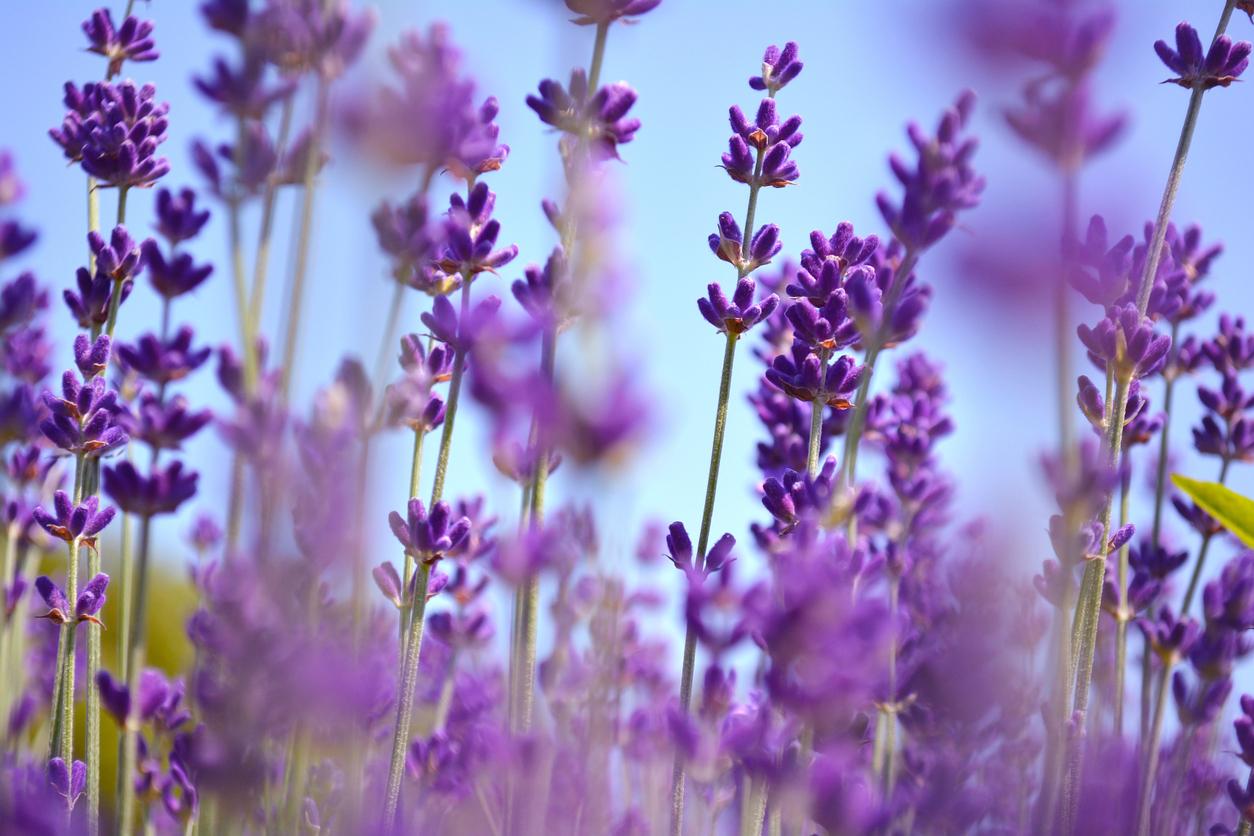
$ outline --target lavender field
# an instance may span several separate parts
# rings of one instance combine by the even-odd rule
[[[943,0],[931,4],[662,0],[508,0],[418,4],[396,0],[132,0],[15,6],[0,36],[7,76],[0,160],[0,834],[967,834],[1252,834],[1254,822],[1254,393],[1254,313],[1250,65],[1254,0]]]

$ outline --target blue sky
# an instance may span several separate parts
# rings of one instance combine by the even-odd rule
[[[721,210],[743,213],[746,192],[715,167],[727,138],[726,109],[734,102],[749,110],[758,98],[746,85],[766,44],[798,39],[807,70],[779,97],[782,110],[804,116],[806,140],[795,152],[802,174],[798,186],[764,194],[757,218],[781,225],[785,253],[798,254],[810,232],[850,219],[861,234],[883,231],[872,199],[890,185],[885,154],[907,147],[901,127],[912,118],[929,125],[962,87],[982,94],[975,129],[985,140],[978,160],[990,178],[985,202],[919,270],[937,293],[918,343],[947,367],[958,431],[943,447],[946,464],[960,476],[963,517],[982,515],[1013,533],[1011,558],[1032,566],[1042,558],[1047,504],[1036,459],[1054,436],[1052,364],[1041,318],[993,307],[965,276],[954,255],[1000,221],[1051,228],[1050,175],[1004,128],[998,110],[1013,101],[1013,88],[963,59],[951,23],[955,4],[900,0],[871,3],[802,2],[757,3],[669,0],[637,25],[612,29],[603,77],[628,81],[638,90],[641,131],[622,151],[619,249],[634,292],[628,324],[612,338],[639,363],[655,398],[655,433],[629,468],[594,486],[561,473],[551,495],[595,494],[607,559],[627,559],[643,519],[684,519],[693,528],[699,518],[722,341],[698,315],[694,301],[709,280],[727,281],[729,270],[710,255],[705,240]],[[503,139],[513,147],[508,164],[490,179],[505,240],[520,244],[521,258],[487,287],[502,296],[526,263],[543,261],[554,240],[539,210],[540,198],[561,193],[554,140],[523,103],[542,77],[562,78],[589,57],[591,29],[572,27],[558,2],[490,0],[447,2],[382,2],[367,64],[379,66],[384,47],[406,28],[446,20],[484,94],[499,96]],[[84,202],[81,172],[67,168],[45,132],[61,118],[60,85],[98,77],[102,59],[84,52],[78,27],[93,3],[23,4],[0,30],[0,49],[11,72],[0,96],[4,119],[0,145],[13,150],[30,192],[20,212],[43,233],[32,263],[46,284],[67,287],[83,258]],[[327,173],[317,208],[316,248],[296,390],[304,400],[331,375],[345,350],[373,362],[388,287],[384,261],[375,249],[367,214],[381,196],[400,197],[417,184],[385,180],[338,156]],[[1155,211],[1187,95],[1159,82],[1166,74],[1150,47],[1156,37],[1169,37],[1181,14],[1197,15],[1199,29],[1212,31],[1216,3],[1152,1],[1130,4],[1099,76],[1100,101],[1128,108],[1132,124],[1118,148],[1084,173],[1083,212],[1103,211],[1135,229]],[[1223,310],[1250,311],[1254,292],[1242,273],[1254,257],[1248,201],[1254,175],[1247,152],[1254,120],[1248,90],[1240,85],[1208,95],[1175,217],[1195,221],[1228,246],[1211,279]],[[225,127],[189,84],[228,44],[204,30],[190,2],[158,1],[138,7],[155,20],[161,61],[128,68],[137,80],[151,80],[171,103],[170,186],[197,183],[186,153],[194,136],[227,139]],[[746,349],[738,364],[715,529],[746,537],[748,521],[763,517],[755,497],[752,457],[759,427],[743,397],[757,374]],[[209,343],[236,339],[236,325],[225,254],[225,225],[220,213],[195,248],[220,266],[207,286],[176,306],[175,323],[191,322]],[[482,426],[474,420],[458,428],[451,493],[486,489],[507,521],[517,498],[482,454]],[[380,446],[387,470],[374,486],[380,539],[386,511],[401,504],[408,466],[407,442],[397,436]],[[189,451],[205,473],[202,505],[217,505],[226,491],[218,440],[206,433]],[[274,334],[294,205],[281,200],[266,322]],[[123,337],[154,327],[158,307],[145,288],[122,311]],[[130,205],[131,228],[144,233],[151,219],[151,194],[135,194]],[[192,400],[222,404],[208,370],[185,389]],[[72,326],[58,301],[52,315],[58,337],[69,338]],[[421,302],[407,299],[406,328],[416,331]],[[1185,469],[1209,478],[1214,464],[1185,458]],[[1191,384],[1184,386],[1185,422],[1196,416]],[[1236,467],[1233,484],[1254,491],[1254,479]],[[1248,38],[1251,26],[1238,14],[1232,32]],[[105,196],[103,219],[112,220],[112,197]]]

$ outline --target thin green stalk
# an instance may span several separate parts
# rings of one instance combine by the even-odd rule
[[[820,391],[815,399],[811,403],[811,418],[808,441],[807,474],[813,478],[818,472],[818,465],[821,447],[823,415],[826,404],[826,395],[825,391]],[[820,350],[820,381],[825,381],[830,352],[827,348]]]
[[[132,549],[133,518],[131,514],[123,514],[121,522],[121,541],[120,548],[122,569],[120,594],[120,628],[118,632],[118,651],[117,655],[121,680],[126,681],[128,673],[127,664],[127,652],[128,640],[133,614],[133,597],[131,593],[134,580],[134,563]]]
[[[408,633],[403,646],[401,680],[401,689],[398,695],[395,725],[385,804],[385,827],[395,827],[406,752],[409,740],[414,697],[424,626],[427,589],[431,566],[423,560],[418,569]],[[451,443],[459,401],[465,362],[465,347],[458,347],[455,352],[453,367],[430,503],[432,507],[441,499],[451,450]],[[469,308],[469,282],[463,282],[460,310],[464,321]]]
[[[1140,284],[1137,301],[1138,313],[1144,317],[1161,255],[1168,224],[1198,119],[1205,89],[1200,78],[1193,87],[1158,212]],[[1073,707],[1081,723],[1085,723],[1099,619],[1095,613],[1086,629],[1081,650],[1082,659],[1078,673]],[[1064,833],[1072,833],[1078,802],[1079,773],[1082,767],[1082,743],[1084,736],[1081,728],[1069,758],[1063,796],[1064,810]],[[1111,413],[1112,426],[1111,443],[1108,448],[1112,462],[1118,468],[1121,451],[1120,443],[1126,412],[1128,383],[1120,380],[1117,392],[1115,406]],[[1223,34],[1230,19],[1236,0],[1227,0],[1212,42]],[[1109,531],[1111,515],[1111,501],[1107,501],[1103,516],[1103,543]],[[1104,557],[1090,562],[1104,570]],[[1100,588],[1102,574],[1097,574],[1093,582]],[[1092,598],[1100,608],[1100,592]]]
[[[87,226],[88,232],[98,232],[100,227],[99,216],[99,197],[97,191],[97,184],[94,177],[88,176],[86,180],[87,188]],[[94,250],[89,246],[88,251],[89,273],[95,275],[96,259]]]
[[[262,314],[269,263],[270,246],[277,195],[279,185],[276,178],[269,178],[263,197],[260,229],[254,261],[253,278],[248,305],[247,340],[254,343],[260,331],[260,321]],[[294,96],[287,96],[283,101],[275,147],[275,155],[282,156],[286,150],[294,111]]]
[[[150,548],[152,517],[146,514],[141,519],[136,571],[136,593],[134,597],[134,616],[131,625],[126,663],[128,693],[138,694],[140,676],[145,660]],[[127,716],[120,743],[119,767],[117,777],[117,805],[119,830],[125,833],[134,820],[135,798],[133,775],[136,769],[139,721],[133,713],[136,706],[132,705],[132,713]]]
[[[884,729],[885,735],[884,758],[885,764],[882,779],[882,794],[886,802],[890,801],[895,783],[896,763],[896,724],[897,708],[896,701],[897,679],[897,641],[895,630],[899,607],[900,577],[892,575],[889,585],[890,623],[894,625],[894,634],[889,637],[888,646],[888,699],[891,705],[884,712]]]
[[[851,486],[856,478],[856,462],[860,438],[864,427],[870,387],[877,359],[885,345],[885,334],[875,334],[867,347],[862,371],[850,421],[847,429],[843,454],[841,484],[846,487]],[[912,249],[907,249],[894,273],[894,282],[883,303],[883,320],[885,329],[891,321],[891,315],[907,280],[917,264],[918,254]],[[850,515],[850,532],[856,534],[856,515]]]
[[[415,595],[409,633],[406,641],[402,676],[397,702],[396,719],[385,802],[384,826],[390,830],[395,828],[406,753],[408,748],[410,724],[412,720],[413,696],[417,680],[418,662],[425,620],[426,595],[420,592]],[[417,590],[425,590],[431,567],[424,561],[419,566],[417,578]]]
[[[1147,743],[1146,752],[1147,759],[1141,782],[1136,833],[1140,836],[1146,836],[1149,831],[1153,793],[1160,754],[1159,742],[1161,735],[1166,696],[1169,691],[1168,682],[1172,666],[1169,660],[1164,659],[1159,677],[1158,690],[1150,737]]]
[[[0,716],[8,717],[14,695],[19,692],[23,678],[18,672],[11,673],[9,669],[12,658],[12,636],[17,631],[14,626],[17,613],[16,608],[12,614],[7,614],[0,628],[0,680],[3,684],[0,694]],[[16,564],[17,528],[16,523],[10,523],[5,529],[3,572],[3,584],[14,584],[17,569]]]
[[[408,634],[409,616],[412,611],[412,602],[406,601],[405,596],[414,571],[414,559],[406,550],[403,559],[402,588],[401,592],[403,608],[401,612],[400,623],[400,640],[402,644]],[[408,497],[412,498],[418,495],[420,487],[421,471],[424,440],[426,435],[425,431],[415,430],[411,466]],[[424,595],[426,590],[421,590]]]
[[[1209,532],[1203,535],[1199,549],[1198,558],[1194,566],[1181,606],[1180,617],[1186,617],[1197,591],[1210,544],[1215,536]],[[1225,484],[1231,460],[1224,456],[1218,478],[1219,484]]]
[[[748,806],[747,815],[742,817],[740,830],[741,836],[761,836],[764,822],[767,796],[765,784],[760,780],[750,778],[748,793]]]
[[[737,338],[735,333],[727,333],[716,411],[704,507],[693,569],[699,576],[702,571],[711,527],[726,424]],[[693,680],[695,667],[696,637],[690,628],[686,628],[680,695],[681,708],[686,714],[691,706]],[[677,753],[674,763],[672,779],[672,805],[671,834],[678,834],[682,832],[685,785],[684,759]]]
[[[1129,563],[1129,545],[1125,544],[1119,549],[1117,570],[1119,595],[1116,625],[1116,675],[1114,709],[1114,720],[1116,735],[1122,739],[1123,733],[1127,647],[1127,628],[1130,615],[1127,611],[1128,605]],[[1125,479],[1121,488],[1120,511],[1120,527],[1127,524],[1129,513],[1129,485]]]
[[[61,640],[66,649],[62,682],[60,734],[58,754],[68,766],[73,763],[73,732],[76,683],[75,656],[77,629],[77,622],[72,613],[62,628]],[[78,541],[74,540],[69,544],[66,591],[67,601],[76,601],[78,593],[77,589],[79,553]]]
[[[250,393],[255,390],[258,374],[258,362],[255,341],[252,337],[250,324],[252,317],[248,307],[248,293],[246,285],[243,244],[241,226],[241,205],[237,196],[232,196],[227,200],[229,235],[236,314],[239,321],[243,378],[245,391]],[[242,149],[243,133],[241,128],[237,148]]]
[[[1239,825],[1237,832],[1238,836],[1251,836],[1252,828],[1254,826],[1249,819],[1243,817]]]
[[[1160,432],[1158,458],[1155,479],[1155,488],[1153,512],[1153,522],[1151,532],[1151,548],[1156,549],[1160,544],[1162,513],[1166,492],[1166,479],[1168,459],[1168,446],[1174,388],[1176,373],[1173,369],[1177,355],[1179,324],[1174,322],[1171,331],[1171,354],[1168,365],[1168,373],[1164,375],[1163,412],[1163,425]]]
[[[1083,618],[1076,674],[1073,713],[1082,724],[1086,723],[1097,637],[1100,623],[1101,589],[1105,573],[1106,557],[1102,554],[1089,560],[1085,568],[1081,594],[1081,605],[1077,607],[1077,618]],[[1074,831],[1083,751],[1083,733],[1079,730],[1068,743],[1067,766],[1063,784],[1063,833],[1068,834]],[[1130,380],[1120,376],[1116,384],[1107,449],[1113,465],[1117,467],[1119,454],[1122,448],[1122,437]],[[1102,533],[1100,544],[1104,544],[1108,538],[1111,525],[1111,501],[1107,501],[1102,517]]]
[[[70,612],[71,623],[63,626],[59,642],[53,693],[54,697],[49,738],[49,758],[62,756],[67,764],[73,763],[71,759],[62,754],[66,737],[72,738],[74,657],[73,630],[67,635],[65,629],[76,625]],[[67,551],[67,599],[72,607],[77,597],[77,543],[72,543]],[[85,463],[81,454],[76,459],[73,500],[76,506],[81,500],[83,490]],[[70,723],[66,724],[66,710],[68,702]]]
[[[294,365],[302,317],[304,290],[308,269],[319,165],[321,161],[321,144],[323,131],[327,118],[329,94],[328,82],[320,79],[318,85],[315,119],[304,180],[298,241],[287,316],[280,386],[281,401],[287,402],[295,372]]]
[[[518,704],[516,715],[517,731],[525,733],[530,730],[533,719],[536,663],[538,644],[539,584],[537,576],[527,579],[523,587],[521,600],[522,604],[521,630],[517,670]],[[528,525],[539,526],[543,524],[549,460],[548,450],[542,445],[538,445],[529,489],[530,501]],[[541,351],[541,373],[551,384],[555,379],[556,345],[557,332],[551,328],[543,335]]]

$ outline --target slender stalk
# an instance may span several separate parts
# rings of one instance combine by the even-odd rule
[[[305,283],[308,270],[319,164],[321,160],[321,140],[327,117],[329,94],[329,88],[326,80],[319,80],[314,127],[311,135],[309,153],[305,173],[297,248],[288,309],[281,374],[280,391],[281,401],[286,402],[290,393],[302,316]]]
[[[862,371],[850,421],[846,434],[843,456],[841,484],[846,487],[852,485],[856,477],[856,463],[860,438],[864,428],[870,387],[878,356],[885,347],[886,335],[881,333],[873,336],[867,347]],[[894,272],[894,283],[890,288],[883,304],[883,328],[887,328],[893,311],[909,277],[918,262],[918,253],[911,248],[904,252],[901,262]],[[856,534],[856,515],[850,515],[850,532]]]
[[[385,802],[384,823],[389,830],[395,829],[405,758],[409,740],[409,730],[412,718],[413,696],[416,685],[419,656],[425,620],[426,597],[425,592],[431,566],[423,561],[419,567],[417,577],[417,589],[414,600],[409,632],[405,645],[403,672],[397,699],[396,728],[393,740]]]
[[[896,763],[896,724],[897,708],[896,701],[897,679],[897,645],[896,628],[899,606],[900,577],[892,575],[889,585],[890,622],[893,626],[893,634],[889,636],[888,647],[888,698],[890,705],[884,713],[884,729],[885,735],[884,758],[885,762],[882,779],[882,793],[885,800],[890,800],[895,783]]]
[[[414,569],[414,559],[407,551],[403,556],[402,589],[401,593],[404,606],[401,613],[400,624],[401,633],[400,638],[402,645],[408,634],[408,628],[412,606],[412,602],[404,600],[412,578]],[[414,438],[408,496],[412,498],[418,495],[420,487],[421,471],[425,432],[416,430],[414,434]]]
[[[1199,549],[1198,558],[1195,564],[1181,605],[1180,616],[1183,617],[1187,615],[1197,591],[1210,544],[1215,536],[1208,532],[1203,535]],[[1222,462],[1218,478],[1219,484],[1225,484],[1231,460],[1225,457]]]
[[[246,392],[254,391],[258,375],[258,364],[255,341],[252,337],[250,324],[252,317],[248,308],[248,294],[246,285],[241,224],[241,207],[238,197],[233,196],[227,201],[229,228],[229,237],[235,298],[240,330],[241,350],[244,385]],[[236,146],[242,148],[242,129],[241,137]]]
[[[414,697],[425,617],[426,595],[431,566],[423,560],[418,569],[408,631],[403,647],[401,684],[397,699],[396,717],[386,796],[384,821],[386,827],[395,828],[406,752],[409,740]],[[465,348],[460,346],[455,350],[453,367],[430,503],[432,507],[442,498],[465,363]],[[463,322],[469,309],[469,282],[463,282],[461,298],[461,313]]]
[[[1146,836],[1149,832],[1152,800],[1160,754],[1159,744],[1165,707],[1166,696],[1169,691],[1168,682],[1172,666],[1169,661],[1163,660],[1162,669],[1159,676],[1158,691],[1150,736],[1146,748],[1146,764],[1141,782],[1136,833],[1140,836]]]
[[[99,197],[97,191],[97,184],[94,177],[88,176],[86,180],[87,226],[89,232],[98,232],[100,227],[99,216]],[[89,273],[95,275],[96,259],[95,254],[89,245],[88,251]]]
[[[693,570],[699,576],[703,569],[713,515],[726,424],[737,338],[735,333],[727,333],[714,426],[704,506]],[[686,629],[680,693],[681,709],[686,713],[690,709],[695,665],[696,636],[690,629]],[[671,834],[679,834],[682,830],[682,824],[685,789],[685,775],[683,757],[677,754],[673,769]]]
[[[147,515],[141,517],[137,569],[134,615],[131,625],[126,663],[128,693],[138,694],[140,674],[145,660],[150,548],[152,517]],[[133,713],[136,708],[133,704],[124,724],[120,747],[119,766],[117,778],[118,812],[119,832],[127,832],[134,819],[135,797],[133,774],[136,769],[139,720]]]
[[[278,187],[277,178],[271,178],[267,183],[263,199],[260,229],[254,261],[253,278],[249,299],[246,340],[253,343],[260,332],[260,321],[264,304],[264,299],[269,263],[270,246]],[[288,96],[283,100],[275,149],[276,155],[282,156],[286,149],[294,111],[294,96]]]
[[[826,395],[825,391],[820,391],[818,396],[811,403],[811,418],[808,442],[807,473],[811,478],[817,474],[822,438],[822,427],[824,411],[826,404]],[[830,351],[823,348],[820,352],[820,381],[825,381]]]
[[[764,782],[751,778],[748,783],[748,805],[747,815],[742,817],[740,832],[742,836],[761,836],[765,818],[767,794]]]
[[[1116,735],[1122,739],[1123,735],[1127,646],[1127,629],[1130,616],[1128,612],[1129,560],[1129,546],[1126,544],[1119,549],[1117,570],[1119,595],[1116,625],[1116,673],[1114,708],[1114,722]],[[1121,487],[1120,512],[1120,526],[1127,524],[1129,513],[1129,483],[1125,479]]]
[[[1153,283],[1161,257],[1168,224],[1198,119],[1205,89],[1200,79],[1193,87],[1158,212],[1138,292],[1137,307],[1141,316],[1145,316]],[[1098,627],[1098,613],[1093,613],[1084,633],[1073,708],[1081,723],[1085,723]],[[1063,797],[1064,809],[1064,833],[1073,832],[1078,798],[1079,773],[1082,766],[1082,749],[1083,733],[1081,728],[1069,757]],[[1112,462],[1118,469],[1122,431],[1126,413],[1128,382],[1120,380],[1117,389],[1115,405],[1111,413],[1112,426],[1109,452]],[[1100,589],[1105,561],[1104,557],[1090,562],[1089,570],[1095,566],[1093,582],[1098,592],[1092,598],[1096,606],[1100,608]],[[1212,42],[1224,33],[1237,0],[1227,0]],[[1103,515],[1103,542],[1110,531],[1111,503],[1108,499]]]
[[[518,707],[516,716],[517,730],[526,733],[530,728],[533,720],[536,660],[538,639],[539,584],[537,576],[527,579],[522,591],[521,632],[519,643],[519,662],[517,667]],[[530,503],[528,519],[531,526],[543,525],[547,479],[549,467],[549,453],[543,445],[538,445],[529,489]],[[550,384],[555,380],[556,344],[556,331],[550,328],[543,337],[541,351],[541,373]]]
[[[49,739],[49,758],[61,756],[68,765],[73,761],[63,753],[64,740],[68,737],[72,739],[74,656],[74,626],[73,613],[69,613],[70,623],[63,626],[59,642],[53,693],[53,706]],[[67,599],[73,608],[77,595],[77,543],[73,542],[67,551]],[[76,459],[73,501],[76,506],[81,500],[83,489],[85,466],[84,458],[80,454]],[[70,723],[66,724],[66,710],[67,702],[70,708],[69,715]],[[71,628],[68,634],[65,628]]]
[[[1168,365],[1169,372],[1164,377],[1163,412],[1164,422],[1160,432],[1158,459],[1155,480],[1155,488],[1153,514],[1153,522],[1151,532],[1151,547],[1156,550],[1160,543],[1162,515],[1165,496],[1169,435],[1172,413],[1172,405],[1176,373],[1172,371],[1178,352],[1178,340],[1179,324],[1173,323],[1171,333],[1171,354]]]

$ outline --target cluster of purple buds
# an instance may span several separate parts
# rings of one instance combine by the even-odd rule
[[[69,288],[63,291],[63,299],[80,328],[98,330],[108,322],[111,312],[115,312],[126,301],[134,287],[134,277],[144,269],[144,251],[148,242],[141,244],[135,242],[124,227],[116,226],[107,241],[98,233],[88,233],[89,248],[95,259],[95,271],[80,267],[76,274],[77,293]]]
[[[1234,42],[1224,34],[1216,38],[1208,50],[1204,49],[1196,29],[1185,21],[1176,26],[1176,48],[1172,49],[1165,41],[1159,40],[1154,45],[1155,51],[1166,66],[1177,75],[1165,81],[1188,89],[1207,90],[1219,86],[1226,87],[1239,78],[1248,65],[1252,44],[1244,41]]]
[[[166,140],[168,104],[155,101],[156,91],[153,85],[136,86],[132,81],[115,84],[109,82],[87,83],[80,89],[71,83],[67,83],[64,101],[68,110],[61,127],[50,130],[50,135],[71,162],[80,162],[85,172],[105,185],[120,188],[149,187],[170,171],[168,159],[157,156],[158,147]]]
[[[467,516],[452,520],[452,508],[447,502],[441,501],[434,504],[429,515],[421,500],[414,498],[408,502],[407,516],[403,518],[395,511],[389,514],[389,523],[393,533],[409,555],[415,559],[431,566],[461,545],[470,534],[471,522]]]
[[[119,74],[125,61],[146,62],[155,60],[159,57],[152,35],[154,27],[152,21],[143,21],[133,16],[127,16],[120,27],[115,27],[110,11],[106,8],[95,10],[89,19],[83,23],[83,30],[91,45],[88,50],[108,59],[106,77],[110,79]]]
[[[538,95],[528,96],[526,102],[542,121],[567,135],[575,143],[563,142],[567,155],[581,145],[586,145],[596,159],[618,159],[618,146],[631,141],[640,126],[639,120],[626,117],[636,99],[636,92],[624,83],[612,83],[593,91],[589,89],[589,80],[583,68],[572,71],[569,84],[564,88],[558,81],[547,79],[540,83]]]
[[[143,244],[143,259],[149,282],[164,300],[173,300],[199,287],[213,273],[213,264],[197,264],[190,253],[181,250],[180,245],[196,237],[208,221],[210,214],[209,209],[198,209],[194,192],[188,188],[176,193],[161,188],[156,197],[157,230],[170,249],[166,255],[154,239],[148,239]]]
[[[799,178],[799,168],[791,158],[791,151],[803,141],[800,116],[792,116],[780,123],[774,97],[762,99],[753,122],[749,121],[739,107],[734,105],[730,108],[729,119],[733,134],[729,140],[729,150],[722,155],[722,166],[732,179],[756,189],[764,187],[781,188],[793,183]]]
[[[74,455],[92,458],[102,456],[126,443],[129,438],[117,419],[121,409],[116,392],[108,388],[103,378],[95,377],[80,383],[74,371],[67,371],[63,376],[60,397],[47,389],[43,394],[43,401],[50,415],[40,423],[40,428],[46,438],[63,451]]]
[[[97,615],[104,606],[106,598],[105,594],[109,581],[109,575],[101,573],[90,579],[79,594],[75,604],[72,609],[64,591],[46,576],[37,577],[35,587],[47,606],[49,611],[37,617],[45,618],[62,625],[87,621],[97,624],[101,623]]]

